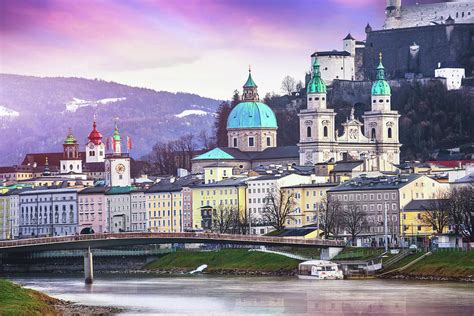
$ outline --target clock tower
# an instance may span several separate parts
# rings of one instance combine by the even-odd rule
[[[88,141],[86,145],[86,163],[104,162],[105,158],[105,146],[102,140],[102,135],[97,129],[96,120],[94,115],[93,128],[91,132],[88,137]]]
[[[118,128],[118,119],[116,119],[114,132],[111,138],[112,148],[111,152],[105,156],[105,162],[106,186],[112,187],[121,187],[130,186],[130,158],[128,153],[122,153],[121,148],[121,137]]]

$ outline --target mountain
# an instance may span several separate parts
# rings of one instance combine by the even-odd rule
[[[119,127],[122,137],[131,136],[133,144],[132,157],[139,157],[148,153],[156,142],[175,139],[184,134],[189,133],[197,134],[203,130],[208,131],[212,129],[214,113],[220,101],[188,93],[173,93],[129,86],[101,80],[92,80],[77,78],[45,78],[6,74],[0,74],[0,166],[20,163],[26,152],[49,152],[62,150],[61,144],[66,136],[68,128],[72,128],[74,134],[83,147],[91,130],[94,113],[97,118],[98,129],[104,137],[111,136],[114,125],[114,118],[119,117]]]

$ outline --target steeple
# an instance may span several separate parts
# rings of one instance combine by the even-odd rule
[[[102,143],[102,135],[97,129],[96,118],[94,114],[93,124],[93,128],[90,134],[89,134],[88,138],[90,142],[96,145],[98,145]]]
[[[379,64],[377,68],[376,77],[376,79],[372,87],[372,96],[390,96],[391,94],[391,90],[389,85],[385,78],[385,69],[382,62],[382,54],[380,51],[379,56]]]
[[[248,78],[246,82],[243,87],[243,93],[242,98],[244,102],[257,102],[259,101],[259,97],[257,89],[257,86],[253,79],[251,73],[251,69],[249,65],[249,70]]]
[[[68,130],[68,134],[64,142],[64,144],[70,144],[68,145],[76,144],[77,142],[75,138],[72,133],[72,129],[70,127]]]
[[[115,126],[112,138],[113,152],[116,154],[120,154],[121,152],[121,137],[118,128],[118,122],[119,118],[117,117],[115,120]]]
[[[48,157],[45,157],[45,163],[43,173],[42,175],[45,176],[51,176],[51,173],[49,167]]]
[[[326,85],[324,81],[322,80],[320,70],[320,66],[319,62],[317,58],[315,58],[313,65],[313,67],[312,78],[308,84],[307,91],[308,94],[326,94]]]

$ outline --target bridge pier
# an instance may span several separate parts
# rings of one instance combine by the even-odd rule
[[[323,260],[330,260],[332,259],[343,250],[343,248],[335,247],[327,247],[329,248],[325,248],[321,249],[320,259]]]
[[[87,251],[84,255],[84,268],[85,284],[92,284],[93,282],[93,256],[89,246]]]

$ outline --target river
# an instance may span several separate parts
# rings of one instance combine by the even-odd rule
[[[420,281],[378,280],[357,280],[329,281],[304,280],[288,277],[224,277],[201,275],[195,276],[172,277],[99,275],[91,286],[86,286],[80,276],[43,276],[13,277],[9,279],[26,286],[46,293],[54,297],[88,305],[111,306],[123,308],[125,315],[150,314],[187,315],[268,315],[277,314],[300,315],[401,315],[405,314],[430,315],[474,315],[474,284]]]

